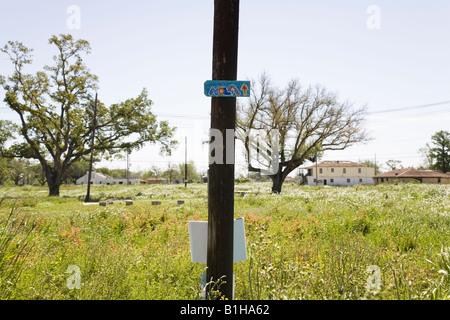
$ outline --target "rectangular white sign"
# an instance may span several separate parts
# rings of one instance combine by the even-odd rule
[[[206,264],[207,262],[207,249],[208,227],[208,221],[188,221],[190,239],[191,261],[194,262]],[[244,218],[239,218],[234,220],[234,230],[233,259],[234,263],[247,260],[247,256],[244,221]]]

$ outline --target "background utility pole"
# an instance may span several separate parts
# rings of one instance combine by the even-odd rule
[[[185,137],[185,180],[184,178],[185,183],[185,187],[187,187],[187,173],[188,169],[187,160],[187,137]]]
[[[318,154],[316,150],[316,186],[318,186]]]
[[[91,148],[90,159],[88,175],[88,179],[87,192],[85,200],[85,202],[89,202],[90,200],[90,195],[91,179],[92,175],[93,157],[94,149],[95,133],[97,125],[97,94],[96,92],[95,99],[95,100],[93,108],[93,125],[91,141]]]
[[[129,167],[129,154],[127,149],[126,154],[126,172],[127,186],[131,185],[130,184]]]
[[[231,300],[233,289],[233,254],[234,202],[234,164],[227,164],[224,160],[224,164],[213,163],[209,165],[208,203],[208,233],[207,256],[207,283],[221,280],[226,281],[220,285],[219,289],[222,295]],[[212,80],[236,80],[237,76],[238,41],[239,11],[239,0],[214,0],[213,64],[212,69]],[[226,160],[226,128],[235,130],[236,112],[236,97],[212,97],[211,104],[211,127],[221,131],[223,139],[223,155]],[[211,289],[211,285],[206,289]]]

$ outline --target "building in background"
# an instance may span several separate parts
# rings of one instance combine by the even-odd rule
[[[445,174],[438,170],[419,170],[411,168],[402,168],[400,169],[396,169],[385,173],[379,174],[374,176],[375,184],[384,183],[394,183],[401,182],[406,183],[414,181],[425,183],[438,184],[450,184],[450,174]]]
[[[91,184],[101,184],[105,185],[120,184],[127,184],[127,178],[113,178],[105,174],[97,172],[93,169],[91,176]],[[84,185],[88,183],[88,173],[90,172],[86,172],[86,174],[82,177],[76,180],[76,184],[79,185]],[[137,184],[141,182],[141,179],[129,179],[130,185],[132,185]]]
[[[360,184],[363,185],[370,185],[374,184],[373,176],[375,175],[375,168],[369,167],[365,165],[349,161],[324,161],[308,167],[307,168],[308,172],[306,176],[307,184],[311,186],[319,185],[321,186],[325,185],[336,186],[351,186]]]
[[[150,177],[152,178],[148,178],[145,180],[145,184],[166,184],[167,182],[165,178],[158,178]]]

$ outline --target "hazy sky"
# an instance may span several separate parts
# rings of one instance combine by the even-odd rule
[[[450,0],[412,1],[348,1],[241,0],[238,80],[256,79],[264,70],[271,75],[273,84],[283,88],[291,78],[298,78],[303,85],[322,84],[330,90],[338,92],[341,99],[353,101],[356,106],[367,104],[369,113],[365,126],[373,138],[368,144],[353,147],[341,152],[327,152],[323,160],[349,160],[356,161],[375,158],[383,163],[390,159],[401,160],[404,166],[418,166],[423,161],[417,150],[424,146],[435,132],[450,129]],[[50,63],[55,50],[47,42],[53,34],[70,33],[91,43],[92,53],[84,59],[91,71],[99,76],[100,82],[99,98],[109,104],[137,96],[143,88],[147,88],[154,103],[153,110],[159,117],[178,127],[177,135],[180,145],[171,158],[159,157],[158,148],[149,147],[131,155],[131,170],[140,170],[155,165],[165,168],[168,161],[179,163],[184,162],[184,137],[188,138],[188,158],[194,160],[200,169],[207,169],[207,147],[201,143],[206,139],[209,127],[210,99],[203,94],[203,83],[211,78],[213,10],[213,0],[69,1],[2,1],[0,7],[0,46],[11,40],[17,40],[34,49],[34,64],[28,71],[33,72]],[[11,74],[12,67],[6,55],[0,55],[0,75]],[[3,101],[4,92],[0,90],[0,114],[3,119],[16,119],[15,114],[5,108]],[[112,168],[126,168],[124,160],[107,164]],[[243,163],[238,158],[237,169],[243,168]],[[73,4],[78,11],[68,10]],[[385,111],[405,108],[394,112]]]

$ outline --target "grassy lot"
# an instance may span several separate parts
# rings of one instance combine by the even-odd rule
[[[237,194],[235,200],[235,217],[245,217],[248,260],[235,264],[236,283],[235,299],[450,299],[450,186],[410,184],[346,187],[310,187],[285,184],[281,195],[270,194],[270,184],[260,183],[236,184],[235,190],[252,191],[244,196]],[[200,276],[206,265],[190,262],[188,220],[207,220],[206,184],[193,184],[186,188],[182,185],[93,186],[91,193],[96,201],[114,199],[114,203],[105,206],[82,204],[87,187],[63,186],[59,198],[49,198],[45,187],[0,187],[0,299],[200,299]],[[124,199],[132,199],[134,204],[126,207]],[[153,200],[162,201],[160,206],[151,206]],[[176,200],[185,200],[184,204],[178,205]]]

